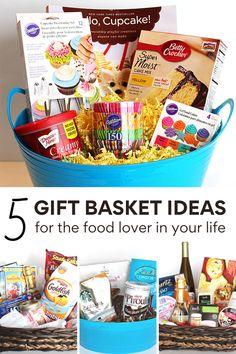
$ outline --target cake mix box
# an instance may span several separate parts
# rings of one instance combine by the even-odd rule
[[[139,40],[132,67],[128,85],[128,98],[133,99],[138,98],[147,99],[151,102],[158,101],[164,105],[167,99],[172,99],[181,103],[209,111],[211,111],[214,98],[225,55],[226,47],[222,41],[217,39],[198,37],[171,33],[142,31]]]
[[[99,83],[103,92],[110,93],[110,89],[116,92],[119,96],[123,98],[126,91],[132,63],[138,40],[141,30],[148,30],[173,32],[177,32],[176,10],[176,6],[167,6],[147,8],[131,9],[95,9],[75,8],[51,5],[47,7],[47,12],[81,12],[84,17],[88,17],[90,23],[93,45],[93,49],[96,59]],[[86,55],[90,55],[88,49]]]
[[[200,277],[198,289],[199,292],[207,292],[212,293],[214,299],[214,303],[218,305],[222,308],[228,305],[233,291],[236,285],[236,261],[205,257],[204,260]]]
[[[92,103],[99,101],[99,91],[97,85],[96,65],[94,57],[85,62],[79,57],[74,49],[77,47],[79,42],[88,48],[91,47],[91,37],[88,19],[82,18],[81,14],[70,13],[64,14],[61,13],[50,16],[47,14],[17,14],[17,20],[22,41],[28,85],[30,108],[32,112],[33,119],[37,120],[72,109],[79,109],[79,98],[82,97]]]
[[[221,121],[219,116],[172,100],[167,99],[159,119],[150,144],[152,145],[158,145],[165,148],[169,146],[180,152],[192,151],[210,142],[217,132]]]

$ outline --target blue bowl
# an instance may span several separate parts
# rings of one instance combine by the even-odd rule
[[[111,166],[98,166],[64,163],[41,156],[31,151],[26,147],[22,143],[15,134],[16,139],[24,158],[34,186],[43,187],[190,187],[201,186],[216,144],[220,135],[221,135],[228,123],[232,115],[234,107],[233,99],[229,99],[211,112],[218,114],[227,105],[231,106],[227,121],[222,125],[219,133],[209,144],[188,154],[160,161],[146,163]],[[9,92],[7,110],[9,122],[13,130],[17,127],[28,122],[28,116],[26,108],[19,114],[14,125],[11,116],[11,108],[12,100],[15,94],[25,94],[25,90],[20,88],[14,88]]]
[[[136,353],[144,351],[149,349],[156,345],[157,335],[156,319],[144,320],[146,321],[115,323],[97,322],[80,319],[80,345],[88,350],[96,352],[113,354],[117,353],[121,354]]]

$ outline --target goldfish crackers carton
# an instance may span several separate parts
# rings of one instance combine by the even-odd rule
[[[46,316],[52,320],[65,319],[69,315],[73,308],[76,303],[78,296],[78,279],[77,270],[76,266],[64,260],[55,271],[51,275],[48,281],[45,286],[43,294],[41,300]]]

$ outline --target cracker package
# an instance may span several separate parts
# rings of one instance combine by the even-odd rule
[[[116,92],[119,96],[123,98],[126,90],[134,55],[141,30],[148,30],[177,32],[176,11],[176,6],[167,6],[147,8],[131,9],[96,9],[74,8],[63,6],[57,6],[51,5],[46,8],[50,12],[81,12],[84,17],[88,17],[89,19],[93,44],[93,50],[95,54],[96,60],[99,83],[101,90],[110,93],[109,88]]]
[[[68,261],[66,262],[70,263],[74,265],[77,265],[77,257],[75,256],[66,256],[58,252],[46,250],[45,267],[45,280],[48,281],[51,275],[63,261]]]
[[[128,92],[128,99],[144,98],[151,102],[158,101],[163,104],[169,99],[191,106],[211,112],[213,101],[218,84],[222,66],[224,60],[226,48],[225,44],[221,40],[216,39],[171,33],[157,32],[151,32],[146,30],[141,32],[130,75],[127,92]]]
[[[51,275],[48,281],[45,286],[43,294],[40,301],[41,301],[44,311],[47,317],[49,317],[52,321],[60,319],[64,319],[70,314],[78,299],[78,277],[77,270],[76,266],[64,260],[58,267]]]
[[[216,258],[207,258],[207,256],[204,260],[198,288],[198,292],[208,292],[213,294],[214,303],[219,305],[221,307],[227,306],[234,288],[236,284],[236,261],[220,259]]]

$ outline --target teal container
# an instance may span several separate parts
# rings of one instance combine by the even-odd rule
[[[227,125],[233,113],[234,107],[234,100],[228,99],[211,112],[217,114],[228,104],[230,111],[227,120],[222,125],[219,133],[209,144],[188,154],[164,160],[153,162],[128,165],[106,166],[95,166],[64,163],[41,156],[31,151],[26,147],[22,143],[15,134],[15,138],[23,156],[32,180],[34,186],[41,187],[192,187],[201,186],[217,142]],[[13,123],[11,112],[12,99],[17,94],[25,94],[25,90],[21,88],[14,88],[9,91],[7,106],[8,119],[14,133],[15,127],[28,123],[28,117],[26,109],[21,112]]]
[[[133,322],[114,323],[98,322],[80,319],[80,345],[88,350],[101,353],[118,354],[127,354],[143,352],[155,346],[157,341],[157,334],[156,319],[152,319],[143,321]]]

